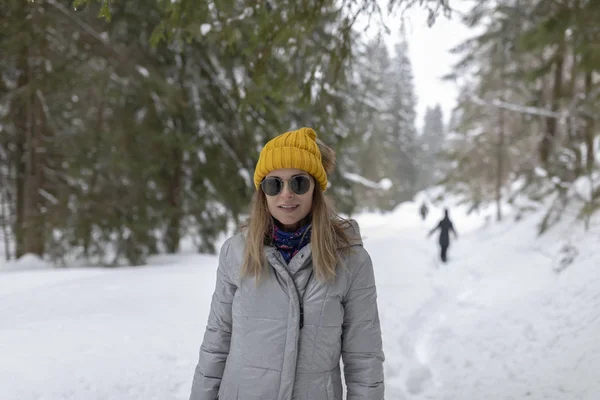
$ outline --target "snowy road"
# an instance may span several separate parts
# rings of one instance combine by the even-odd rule
[[[578,241],[579,259],[559,276],[552,269],[557,257],[556,246],[540,252],[541,242],[533,237],[531,225],[514,228],[503,224],[479,231],[480,219],[455,215],[455,223],[461,236],[450,250],[450,263],[444,267],[436,261],[435,239],[425,239],[426,231],[435,224],[434,215],[425,225],[416,218],[416,206],[407,206],[390,216],[363,216],[358,218],[376,269],[386,360],[386,399],[493,400],[516,399],[597,400],[600,396],[600,254],[590,242]],[[159,400],[187,398],[214,283],[216,257],[183,255],[157,258],[149,268],[66,270],[0,272],[0,397],[4,400]],[[549,236],[545,241],[556,244],[563,238]]]
[[[435,221],[425,225],[413,219],[407,208],[407,213],[399,213],[397,221],[387,221],[374,228],[376,235],[368,245],[378,269],[377,274],[386,352],[386,399],[434,399],[438,400],[489,399],[498,400],[519,399],[594,400],[600,397],[600,253],[593,244],[598,238],[598,231],[591,235],[576,235],[572,238],[580,250],[579,263],[574,263],[562,274],[556,274],[553,268],[561,257],[558,245],[565,242],[561,234],[538,239],[533,236],[535,219],[516,228],[500,225],[483,231],[474,220],[464,220],[462,237],[451,247],[449,264],[445,265],[436,262],[435,241],[424,241],[423,237]]]

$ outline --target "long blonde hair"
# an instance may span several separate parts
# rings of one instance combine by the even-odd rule
[[[343,256],[350,246],[350,239],[344,231],[349,222],[337,215],[330,199],[315,185],[312,202],[312,227],[311,240],[313,269],[317,279],[323,282],[331,281],[335,278],[337,266],[341,264]],[[246,241],[241,276],[254,276],[258,282],[267,268],[264,252],[265,241],[269,238],[273,228],[273,219],[269,211],[265,194],[259,189],[254,193],[250,208],[250,215],[243,227],[246,232]],[[321,152],[323,165],[328,176],[335,170],[335,151],[317,139],[318,146]]]

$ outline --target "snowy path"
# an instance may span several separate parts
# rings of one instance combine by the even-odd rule
[[[502,226],[487,234],[472,228],[452,246],[448,266],[435,262],[436,254],[435,242],[422,239],[429,227],[413,221],[403,228],[391,228],[390,224],[377,227],[378,237],[366,242],[376,264],[386,355],[386,398],[391,400],[418,399],[460,400],[465,399],[574,399],[595,400],[600,398],[600,271],[600,253],[591,251],[583,264],[571,273],[559,276],[551,270],[557,258],[528,247],[519,232],[502,232]],[[582,248],[591,249],[582,242]]]
[[[552,271],[556,251],[539,251],[540,242],[529,238],[531,227],[511,229],[501,225],[485,232],[475,230],[479,222],[465,218],[455,221],[461,237],[451,248],[449,265],[438,264],[435,239],[425,239],[426,232],[435,222],[432,218],[425,224],[415,218],[416,210],[408,208],[391,216],[365,216],[360,219],[366,246],[372,256],[376,272],[386,357],[386,400],[494,400],[515,399],[598,400],[600,394],[600,255],[580,243],[581,261],[559,275]],[[25,271],[0,273],[0,398],[8,400],[90,400],[187,399],[214,283],[216,258],[193,255],[157,258],[148,268]]]

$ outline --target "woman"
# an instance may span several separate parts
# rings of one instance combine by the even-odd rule
[[[243,232],[228,239],[221,248],[216,287],[191,391],[191,400],[306,400],[342,400],[340,357],[343,361],[348,400],[368,399],[377,400],[384,398],[383,355],[374,276],[371,260],[362,243],[356,222],[343,220],[334,214],[323,193],[328,185],[327,173],[334,169],[335,153],[316,139],[316,133],[309,127],[281,134],[268,142],[261,151],[254,175],[255,191],[249,220]]]

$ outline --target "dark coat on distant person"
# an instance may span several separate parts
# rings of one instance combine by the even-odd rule
[[[445,216],[432,231],[430,231],[429,235],[433,234],[436,230],[440,230],[439,242],[440,246],[444,247],[448,247],[450,244],[450,239],[449,234],[451,230],[456,237],[457,234],[454,228],[453,224],[450,220],[448,210],[445,210]]]

